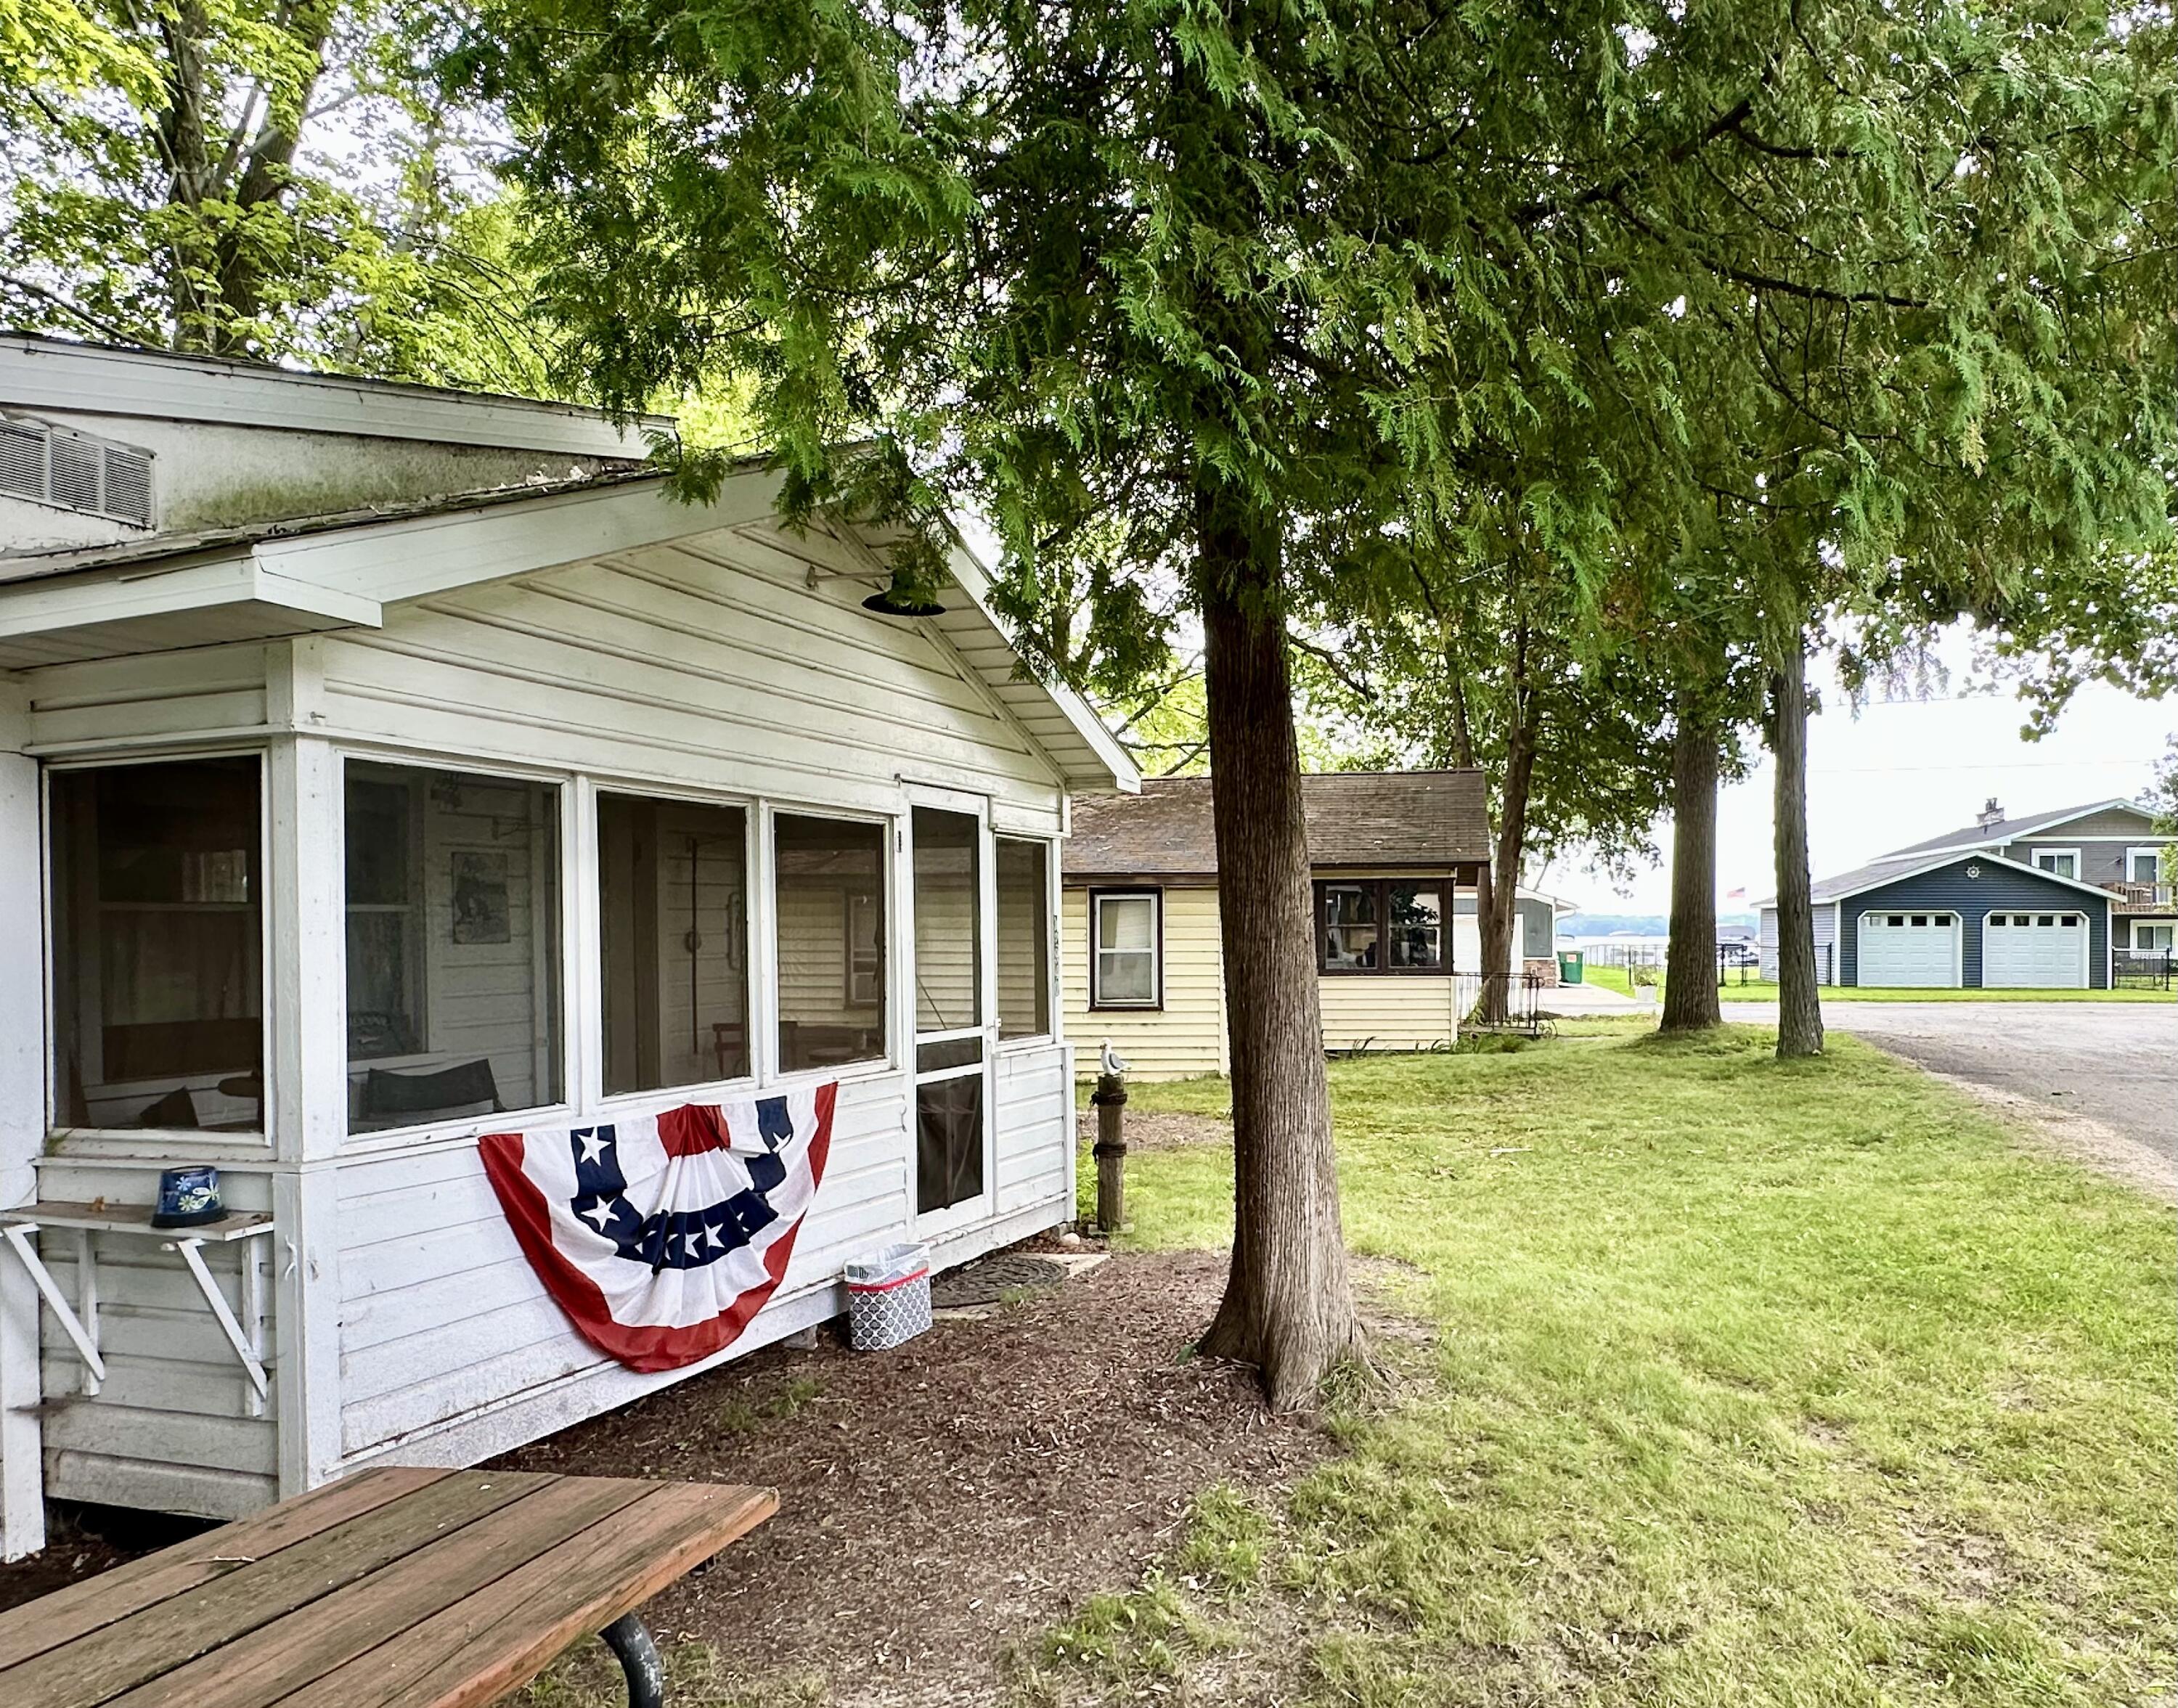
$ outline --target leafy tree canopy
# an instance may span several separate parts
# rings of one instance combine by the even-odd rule
[[[512,266],[513,212],[474,159],[473,120],[441,98],[424,70],[444,19],[408,0],[32,0],[0,18],[0,113],[11,140],[0,190],[0,314],[11,326],[208,353],[300,360],[322,369],[537,392],[545,385],[545,350],[525,312],[527,285]]]

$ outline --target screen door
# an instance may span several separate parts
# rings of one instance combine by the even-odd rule
[[[988,1193],[989,1026],[986,1008],[987,965],[982,822],[973,814],[917,805],[912,811],[917,1193],[919,1216],[980,1204]]]

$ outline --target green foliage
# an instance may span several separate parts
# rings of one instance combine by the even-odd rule
[[[2168,17],[2077,6],[2056,26],[2024,3],[1610,4],[1526,14],[1427,4],[1093,4],[746,8],[707,0],[487,0],[450,73],[508,112],[550,317],[569,331],[563,366],[619,406],[735,383],[788,466],[790,509],[839,501],[935,535],[945,502],[977,505],[1005,547],[1000,603],[1037,659],[1113,700],[1157,679],[1217,541],[1273,567],[1289,608],[1401,660],[1442,638],[1412,635],[1419,561],[1464,612],[1464,578],[1513,574],[1539,587],[1562,657],[1601,673],[1635,660],[1628,722],[1690,655],[1719,683],[1828,610],[1858,668],[1965,612],[2028,654],[2072,638],[2092,661],[2159,678],[2154,615],[2107,616],[2168,537],[2173,111]],[[718,464],[692,451],[679,461],[687,490],[704,490]],[[1473,649],[1507,632],[1478,620]]]
[[[419,69],[442,19],[420,0],[165,0],[149,8],[111,0],[36,0],[0,22],[0,109],[12,141],[0,191],[0,315],[17,326],[211,353],[302,361],[322,369],[537,392],[544,384],[543,329],[526,315],[526,282],[513,261],[514,213],[479,168],[471,117],[446,105]]]

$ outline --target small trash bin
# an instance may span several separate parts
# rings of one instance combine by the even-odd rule
[[[1578,950],[1560,950],[1557,955],[1560,983],[1578,985],[1584,983],[1584,952]]]
[[[848,1295],[851,1345],[859,1352],[893,1348],[930,1328],[932,1322],[928,1249],[917,1243],[887,1246],[863,1259],[848,1262],[843,1267]]]

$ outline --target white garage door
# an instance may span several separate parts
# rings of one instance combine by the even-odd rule
[[[1956,950],[1957,917],[1951,912],[1863,912],[1859,922],[1857,983],[1863,987],[1954,987],[1961,983]]]
[[[1984,920],[1983,939],[1983,983],[1985,988],[2085,988],[2088,983],[2088,923],[2083,913],[2060,912],[1991,912]]]

